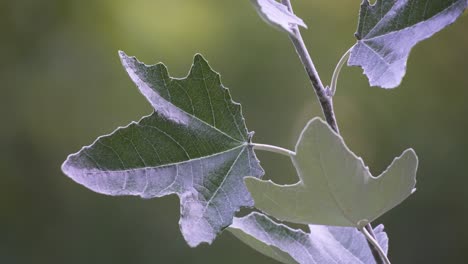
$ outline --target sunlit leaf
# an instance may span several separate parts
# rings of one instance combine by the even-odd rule
[[[130,77],[153,107],[154,113],[115,131],[109,135],[98,138],[92,145],[83,148],[77,153],[69,156],[62,166],[63,172],[75,181],[96,192],[109,195],[133,195],[145,198],[159,197],[175,193],[180,197],[181,209],[180,229],[189,245],[195,246],[202,242],[211,243],[218,232],[231,224],[234,214],[242,206],[252,206],[253,202],[243,182],[245,175],[260,177],[263,172],[250,144],[250,136],[244,122],[240,105],[233,102],[228,90],[221,85],[219,74],[213,71],[201,55],[196,55],[190,72],[186,78],[180,79],[171,78],[163,64],[148,66],[120,52],[121,60]]]
[[[291,157],[300,179],[298,183],[291,185],[279,185],[269,181],[264,181],[254,178],[246,178],[246,184],[255,201],[255,206],[266,213],[279,219],[296,223],[362,227],[400,203],[414,191],[418,161],[416,154],[412,149],[408,149],[399,157],[378,177],[373,177],[361,159],[349,150],[340,135],[336,134],[327,124],[317,117],[309,122],[302,132],[301,136],[296,146],[296,154]]]
[[[233,223],[228,230],[245,243],[260,252],[283,263],[319,264],[328,263],[346,264],[350,263],[357,264],[372,264],[376,263],[365,237],[356,228],[350,227],[339,227],[315,225],[309,225],[310,233],[299,230],[293,229],[283,224],[276,223],[267,216],[255,212],[245,217],[234,219]],[[378,242],[386,254],[388,248],[388,239],[387,235],[383,230],[383,225],[379,225],[374,230]]]
[[[306,24],[304,23],[302,19],[290,12],[286,6],[274,0],[250,0],[256,9],[262,19],[269,24],[275,27],[285,31],[292,34],[293,32],[293,28],[297,26],[301,26],[307,28]]]
[[[375,4],[371,5],[368,0],[362,0],[359,23],[356,35],[358,42],[352,49],[350,58],[348,62],[349,66],[358,66],[362,67],[372,86],[379,86],[385,88],[395,88],[400,84],[405,74],[407,61],[411,49],[418,43],[430,37],[454,22],[463,12],[468,4],[468,0],[377,0]]]

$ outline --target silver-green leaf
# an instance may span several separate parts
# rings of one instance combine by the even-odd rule
[[[304,23],[302,19],[298,17],[294,14],[290,12],[286,6],[280,3],[275,0],[250,0],[256,9],[261,18],[267,23],[281,30],[288,32],[289,34],[293,34],[293,29],[298,26],[303,26],[301,27],[307,28],[306,24]]]
[[[468,0],[377,0],[374,5],[369,4],[369,0],[362,0],[358,28],[356,34],[358,41],[351,51],[351,55],[348,64],[352,66],[358,66],[362,67],[372,86],[379,86],[383,88],[395,88],[400,84],[405,74],[407,59],[412,48],[418,43],[430,37],[454,22],[463,12],[467,8]]]
[[[280,262],[290,264],[300,263],[301,264],[318,264],[327,263],[346,264],[350,263],[357,264],[372,264],[376,263],[365,237],[356,228],[350,227],[339,227],[316,225],[309,225],[310,233],[299,230],[293,229],[283,224],[277,223],[268,217],[255,212],[241,218],[235,218],[232,225],[227,229],[242,241],[256,250]],[[386,254],[388,247],[388,239],[387,235],[384,231],[383,225],[379,225],[374,230],[377,241]]]
[[[220,231],[231,224],[235,213],[241,206],[252,206],[253,202],[243,182],[244,175],[259,177],[264,175],[250,143],[251,135],[246,128],[240,105],[232,101],[228,90],[221,84],[219,75],[211,69],[206,60],[200,55],[196,55],[191,69],[187,77],[182,79],[171,78],[163,64],[148,66],[121,52],[120,56],[124,67],[140,91],[154,108],[154,113],[115,131],[109,135],[98,138],[92,145],[84,147],[77,153],[69,156],[62,166],[63,172],[75,181],[96,192],[109,195],[132,195],[150,198],[174,194],[179,195],[181,206],[180,228],[189,246],[195,246],[203,242],[211,243]]]
[[[362,160],[349,150],[340,135],[336,134],[326,123],[319,118],[315,118],[309,122],[304,129],[296,146],[296,154],[290,156],[296,168],[300,181],[292,185],[279,185],[272,182],[251,178],[245,178],[247,186],[255,201],[255,206],[264,212],[281,220],[297,223],[361,227],[374,220],[403,201],[414,191],[418,161],[416,154],[412,149],[408,149],[389,166],[382,174],[377,177],[372,176]]]

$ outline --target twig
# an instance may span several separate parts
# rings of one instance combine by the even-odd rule
[[[368,241],[369,246],[376,262],[378,264],[382,264],[385,262],[384,257],[381,256],[379,249],[378,249]],[[369,223],[365,226],[364,227],[370,235],[372,238],[376,239],[376,236],[373,230],[373,228],[371,224]]]
[[[254,149],[258,150],[262,150],[276,153],[288,156],[290,157],[295,155],[296,153],[290,150],[286,149],[276,146],[271,145],[263,144],[252,143]]]
[[[296,25],[292,30],[294,34],[290,34],[290,38],[293,43],[297,53],[308,75],[314,89],[317,97],[321,105],[322,111],[324,114],[326,121],[335,132],[339,133],[339,129],[336,120],[333,107],[332,95],[329,89],[324,87],[313,62],[306,47],[300,32]],[[293,13],[292,5],[289,0],[282,0],[282,3],[287,6],[290,12]]]
[[[377,249],[380,255],[384,262],[384,264],[391,264],[385,253],[378,243],[374,238],[368,231],[365,227],[361,229],[360,230],[371,244]]]
[[[336,67],[333,73],[330,86],[332,96],[335,95],[338,79],[340,73],[342,68],[344,65],[348,60],[350,56],[351,50],[353,48],[350,48],[341,58]]]
[[[292,28],[293,33],[289,36],[303,65],[308,75],[314,89],[317,97],[321,105],[322,111],[328,124],[335,132],[339,134],[339,129],[334,112],[333,103],[333,96],[334,90],[324,87],[313,62],[302,38],[299,28],[296,26]],[[376,248],[376,246],[369,241],[369,245],[372,252],[377,263],[385,263],[387,257],[385,255],[380,257],[376,256],[381,254],[374,254],[381,248]],[[372,226],[370,223],[365,226],[368,235],[375,241],[375,237]],[[290,0],[282,0],[282,3],[288,8],[291,13],[294,13]],[[342,58],[341,63],[346,59]],[[336,89],[336,87],[332,89]],[[368,230],[370,230],[370,234]]]

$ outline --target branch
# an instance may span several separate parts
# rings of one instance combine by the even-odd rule
[[[339,128],[335,116],[333,107],[332,94],[329,89],[324,87],[313,62],[306,47],[300,32],[296,25],[292,30],[294,34],[290,34],[290,38],[303,65],[308,75],[314,89],[317,97],[321,105],[322,111],[324,115],[327,122],[330,126],[335,132],[339,133]],[[282,0],[282,3],[287,6],[290,12],[293,13],[292,4],[291,6],[290,0]]]
[[[322,111],[328,124],[336,133],[340,134],[333,107],[333,97],[336,87],[331,87],[333,89],[325,88],[319,76],[314,64],[306,47],[299,29],[296,25],[292,30],[294,32],[289,36],[304,67],[308,75],[314,89],[317,97],[321,105]],[[368,239],[369,246],[377,263],[385,263],[389,259],[384,255],[378,254],[376,253],[381,251]],[[375,236],[372,230],[372,225],[369,223],[363,228],[371,238],[375,241]],[[290,0],[282,0],[282,3],[288,8],[291,13],[294,13]],[[348,51],[341,60],[340,65],[347,59]]]

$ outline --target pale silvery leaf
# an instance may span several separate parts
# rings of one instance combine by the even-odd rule
[[[454,22],[463,12],[468,4],[468,0],[377,0],[375,4],[371,5],[368,0],[362,0],[359,23],[356,35],[358,42],[352,49],[348,65],[362,67],[372,86],[379,86],[385,88],[395,88],[400,84],[405,74],[407,61],[411,49],[418,43],[430,37]]]
[[[235,218],[232,225],[227,229],[242,241],[256,250],[270,257],[283,263],[292,264],[296,263],[305,264],[318,264],[327,263],[346,264],[350,263],[357,264],[372,264],[376,263],[365,237],[356,228],[350,227],[339,227],[316,225],[309,225],[310,233],[299,230],[293,229],[283,224],[276,223],[267,216],[254,212],[247,216],[240,218]],[[374,230],[377,241],[386,254],[388,249],[388,239],[387,235],[383,230],[383,225],[379,225]]]
[[[304,23],[302,19],[290,12],[286,6],[274,0],[250,0],[256,9],[262,19],[269,24],[273,26],[283,30],[293,35],[293,29],[297,26],[301,26],[307,28],[306,24]]]
[[[179,195],[181,206],[180,228],[189,246],[195,246],[202,242],[211,243],[220,231],[231,224],[234,214],[242,206],[252,206],[253,202],[243,182],[245,175],[259,177],[264,174],[250,144],[250,136],[245,125],[240,106],[232,101],[228,90],[221,84],[219,74],[213,71],[201,55],[196,55],[190,72],[186,78],[176,79],[169,76],[166,67],[162,64],[148,66],[121,52],[120,56],[125,69],[140,91],[154,108],[154,113],[115,131],[109,135],[98,138],[92,145],[83,148],[77,153],[69,156],[62,166],[63,172],[75,181],[96,192],[109,195],[132,195],[150,198],[174,194]]]
[[[414,191],[418,161],[416,154],[412,149],[408,149],[389,166],[382,174],[377,177],[372,176],[362,160],[349,150],[340,135],[334,132],[325,122],[318,118],[314,118],[305,127],[296,145],[296,154],[291,157],[300,179],[298,183],[291,185],[279,185],[272,182],[249,177],[244,180],[255,202],[255,207],[278,219],[295,223],[361,227],[374,220],[400,203]]]

